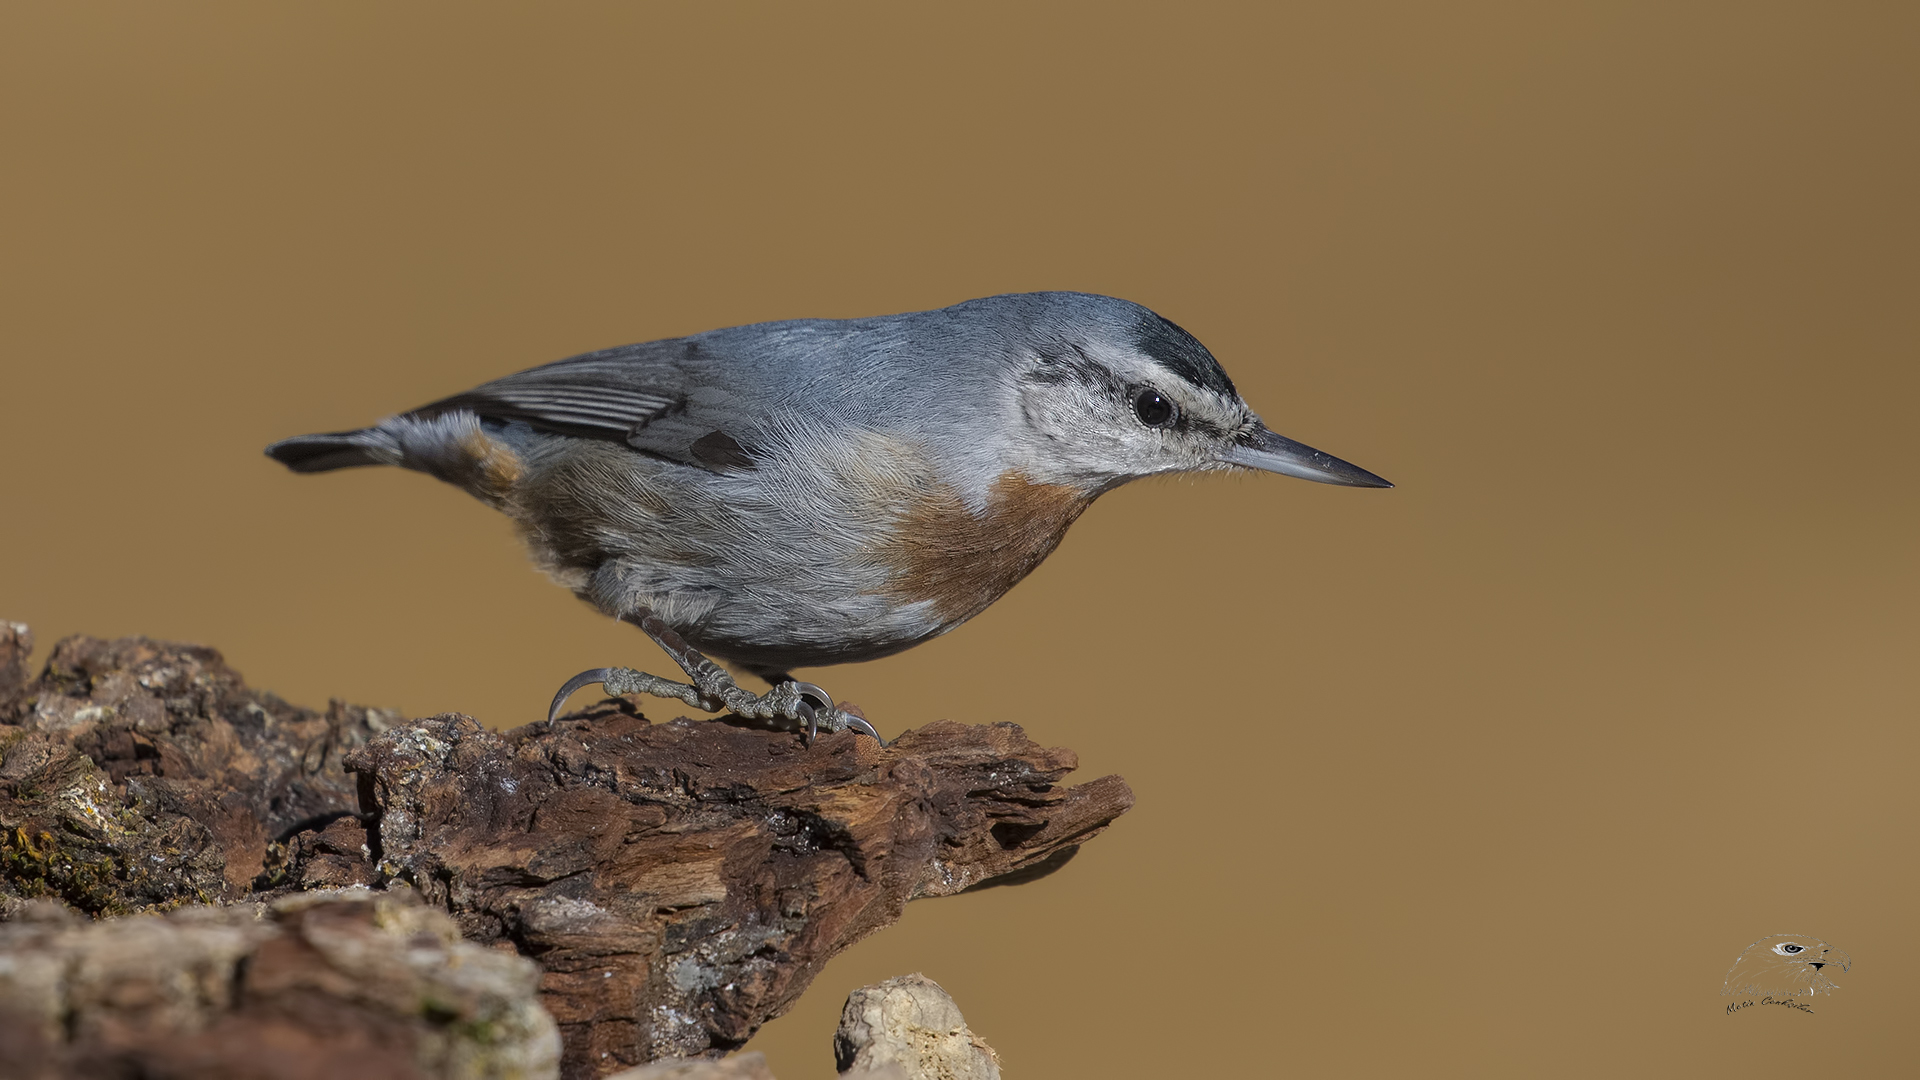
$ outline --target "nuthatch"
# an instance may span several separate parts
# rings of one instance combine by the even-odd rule
[[[815,686],[790,680],[790,668],[882,658],[947,632],[983,610],[1041,563],[1093,499],[1125,482],[1154,474],[1247,467],[1351,487],[1391,487],[1376,475],[1266,429],[1204,345],[1150,309],[1111,297],[1054,291],[989,297],[938,310],[872,318],[762,323],[589,353],[511,375],[356,431],[300,436],[271,445],[266,452],[299,473],[386,463],[424,472],[456,485],[512,517],[541,569],[607,615],[637,624],[685,670],[687,684],[620,667],[589,670],[564,684],[550,715],[577,689],[598,681],[612,694],[642,692],[751,718],[878,733]],[[752,695],[702,653],[717,655],[774,684],[766,695]]]

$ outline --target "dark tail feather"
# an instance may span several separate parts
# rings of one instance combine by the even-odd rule
[[[277,442],[266,448],[266,454],[299,473],[320,472],[343,468],[395,463],[399,451],[391,436],[372,428],[354,431],[305,435]]]

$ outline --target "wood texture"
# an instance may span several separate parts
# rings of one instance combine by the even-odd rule
[[[933,723],[885,746],[847,732],[804,743],[798,736],[700,719],[651,724],[630,701],[616,699],[558,720],[499,733],[456,713],[403,723],[389,714],[337,704],[322,714],[247,688],[213,650],[134,639],[112,642],[76,637],[56,646],[45,673],[0,697],[0,823],[6,834],[0,898],[52,897],[91,915],[122,914],[199,902],[256,900],[345,885],[407,886],[451,917],[468,940],[520,953],[541,965],[541,999],[564,1035],[563,1075],[589,1077],[658,1058],[724,1052],[788,1008],[833,954],[897,919],[908,900],[1034,879],[1056,869],[1132,804],[1118,776],[1066,788],[1074,753],[1035,745],[1016,725]]]
[[[30,902],[0,927],[0,1077],[23,1080],[536,1080],[556,1076],[561,1047],[558,1031],[538,1002],[536,964],[459,939],[450,919],[402,891],[378,892],[361,889],[299,894],[265,905],[189,906],[167,915],[86,922],[47,901]]]

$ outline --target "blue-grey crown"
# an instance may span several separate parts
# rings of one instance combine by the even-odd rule
[[[997,295],[957,304],[945,311],[974,315],[1005,328],[1018,326],[1026,344],[1043,348],[1077,349],[1091,337],[1101,337],[1117,345],[1131,345],[1175,376],[1201,389],[1231,397],[1239,396],[1231,380],[1204,345],[1182,327],[1137,303],[1104,295],[1064,291]]]

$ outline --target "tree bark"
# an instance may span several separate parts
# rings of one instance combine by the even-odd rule
[[[650,723],[635,700],[614,699],[556,721],[496,733],[457,713],[403,723],[396,715],[336,702],[322,714],[247,688],[213,650],[137,639],[61,641],[39,678],[26,680],[21,663],[32,644],[24,627],[0,623],[0,898],[52,897],[93,917],[169,909],[182,904],[268,900],[294,892],[351,885],[408,886],[451,917],[468,941],[514,950],[541,965],[540,999],[561,1027],[564,1075],[586,1078],[658,1058],[725,1052],[789,1007],[833,954],[897,919],[908,900],[1036,879],[1056,869],[1132,804],[1120,777],[1062,787],[1077,761],[1071,751],[1037,746],[1014,724],[933,723],[882,746],[852,733],[802,737],[701,719]]]

